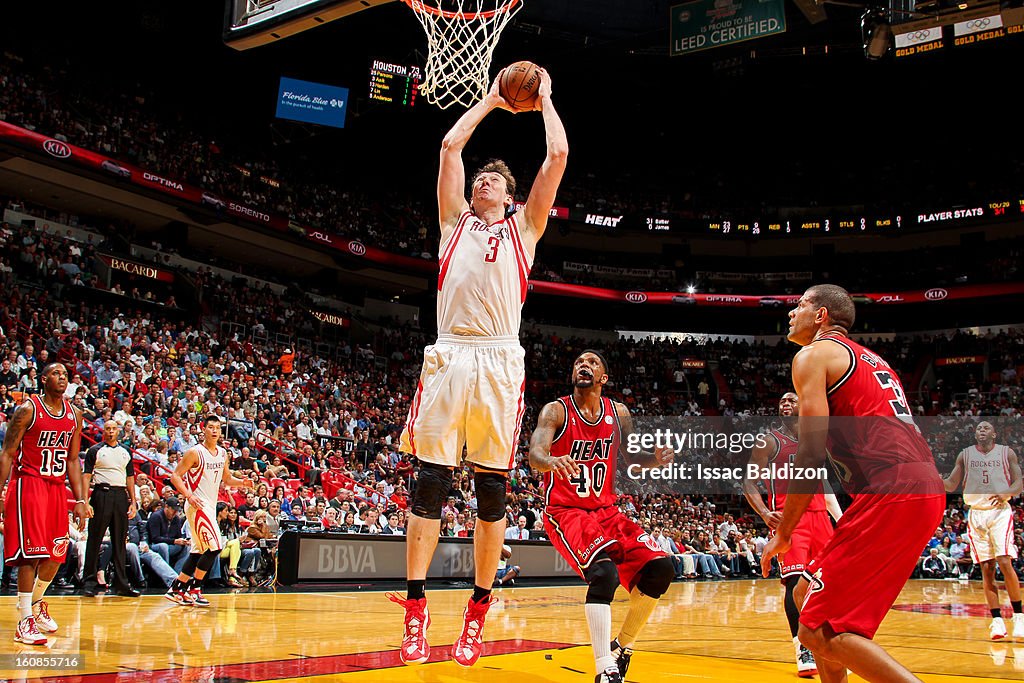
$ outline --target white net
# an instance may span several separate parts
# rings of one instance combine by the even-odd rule
[[[427,101],[444,109],[456,104],[468,107],[483,98],[489,87],[489,71],[494,50],[502,31],[513,16],[522,7],[522,0],[404,0],[413,10],[425,30],[428,44],[428,53],[424,79],[420,91]]]

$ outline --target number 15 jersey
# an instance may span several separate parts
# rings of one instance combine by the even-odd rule
[[[63,484],[66,478],[68,453],[77,428],[76,414],[69,401],[62,399],[62,411],[56,415],[49,412],[40,395],[31,395],[28,400],[33,410],[33,416],[24,434],[14,466],[15,476],[31,476],[41,478],[51,483]]]
[[[610,398],[601,397],[601,412],[595,422],[589,422],[583,417],[571,395],[557,399],[565,409],[566,414],[564,426],[552,442],[550,454],[555,457],[571,455],[580,469],[580,475],[570,480],[556,479],[551,472],[545,473],[546,505],[556,507],[567,507],[596,510],[616,505],[617,498],[614,485],[617,457],[621,439],[619,420],[613,403]]]

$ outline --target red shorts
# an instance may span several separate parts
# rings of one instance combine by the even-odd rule
[[[625,516],[617,507],[612,506],[595,511],[565,507],[548,507],[544,516],[545,528],[554,547],[584,579],[586,570],[599,552],[604,550],[617,566],[621,585],[628,590],[632,590],[640,571],[649,561],[666,556],[654,540],[640,527]]]
[[[828,546],[808,564],[804,575],[810,583],[800,614],[800,624],[815,630],[827,622],[836,633],[850,632],[872,638],[918,563],[923,549],[941,522],[945,505],[945,495],[863,494],[858,496],[842,517]]]
[[[800,575],[813,558],[823,551],[831,540],[834,532],[828,511],[808,511],[801,518],[792,535],[792,545],[790,550],[778,556],[782,580],[794,575]]]
[[[69,529],[67,495],[66,487],[60,483],[50,483],[36,476],[13,477],[9,484],[4,509],[4,559],[6,565],[19,565],[37,559],[50,559],[59,563],[64,562],[69,542],[68,533]]]

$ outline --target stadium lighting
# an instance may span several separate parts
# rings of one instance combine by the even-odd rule
[[[688,284],[686,290],[688,294],[694,294],[696,291],[696,287],[692,284]]]

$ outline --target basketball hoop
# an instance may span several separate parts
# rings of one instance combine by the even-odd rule
[[[494,49],[503,30],[511,18],[522,7],[522,0],[402,0],[413,10],[424,29],[427,37],[428,53],[424,80],[419,90],[429,102],[443,109],[456,104],[468,107],[483,98],[489,88],[489,71]]]

